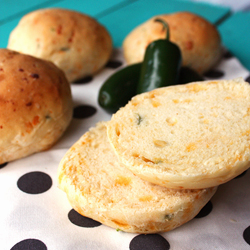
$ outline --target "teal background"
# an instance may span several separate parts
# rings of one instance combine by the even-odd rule
[[[233,54],[234,54],[247,69],[250,70],[250,48],[249,44],[250,36],[250,12],[232,12],[230,8],[206,3],[200,3],[183,0],[159,0],[155,1],[149,0],[108,0],[104,1],[98,0],[85,1],[75,0],[38,0],[34,1],[20,0],[0,0],[0,48],[6,48],[8,42],[8,38],[10,33],[18,23],[22,16],[31,11],[42,8],[54,7],[58,7],[70,9],[82,12],[95,18],[107,28],[111,35],[115,47],[121,47],[122,41],[131,30],[154,15],[179,11],[190,11],[202,16],[217,26],[222,38],[223,45]]]

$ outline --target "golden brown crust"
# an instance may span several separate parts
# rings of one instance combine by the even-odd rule
[[[44,59],[52,61],[60,68],[64,71],[69,81],[73,81],[88,75],[94,74],[104,66],[110,57],[112,50],[112,40],[106,29],[94,19],[84,14],[73,11],[62,9],[50,8],[52,9],[43,9],[32,12],[23,17],[16,28],[12,32],[9,39],[8,48],[19,52],[29,54]]]
[[[155,40],[166,37],[166,32],[160,23],[154,21],[156,17],[165,20],[168,24],[170,28],[170,40],[178,45],[181,50],[183,58],[183,65],[188,66],[200,73],[202,73],[210,69],[221,58],[222,50],[220,36],[215,26],[214,26],[203,18],[197,15],[187,12],[179,12],[171,14],[155,16],[133,30],[125,39],[123,45],[125,59],[129,64],[142,61],[147,45]]]
[[[0,163],[13,160],[30,154],[39,151],[44,150],[52,146],[55,142],[62,134],[70,122],[72,115],[72,98],[69,84],[63,72],[52,63],[5,49],[1,49],[0,52],[0,141]]]

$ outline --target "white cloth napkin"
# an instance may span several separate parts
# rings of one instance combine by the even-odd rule
[[[248,0],[236,0],[238,1],[232,0],[193,0],[191,1],[198,2],[205,2],[217,5],[226,6],[224,7],[229,7],[232,11],[237,12],[235,11],[247,10],[247,9],[249,10],[250,5],[250,1]]]
[[[123,65],[116,69],[106,67],[89,82],[84,84],[72,84],[73,99],[75,108],[83,109],[82,118],[74,118],[67,131],[54,147],[47,151],[35,154],[0,166],[0,250],[10,249],[15,250],[27,249],[52,250],[94,250],[98,249],[107,250],[136,250],[147,249],[202,250],[221,249],[225,250],[250,249],[250,192],[249,171],[242,176],[220,186],[216,194],[204,208],[197,218],[172,231],[160,234],[148,235],[140,235],[120,232],[77,214],[68,203],[65,193],[57,188],[57,170],[59,162],[68,149],[91,127],[99,121],[108,120],[112,117],[99,107],[97,101],[98,91],[105,80],[118,69],[125,65],[121,50],[116,49],[111,60],[115,64],[120,61]],[[247,79],[249,75],[249,71],[242,67],[237,59],[228,54],[216,68],[208,73],[206,79],[230,79],[240,77]]]

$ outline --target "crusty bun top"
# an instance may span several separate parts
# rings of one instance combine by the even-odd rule
[[[124,56],[128,64],[136,63],[142,61],[145,53],[146,48],[152,41],[166,37],[166,33],[161,23],[153,21],[157,18],[165,20],[168,24],[170,29],[170,40],[178,45],[181,50],[183,59],[183,65],[190,67],[200,73],[202,73],[210,69],[220,59],[222,52],[221,41],[220,36],[215,26],[203,18],[195,14],[187,12],[179,12],[171,14],[165,15],[160,15],[153,17],[144,23],[135,28],[125,39],[123,43]]]
[[[17,26],[10,35],[9,39],[8,48],[19,52],[31,55],[54,62],[55,64],[65,72],[66,76],[70,82],[88,75],[92,75],[105,65],[111,55],[112,49],[112,41],[110,36],[106,29],[94,19],[79,12],[62,9],[51,8],[49,9],[42,9],[34,11],[26,15],[22,18]]]
[[[171,188],[201,188],[217,186],[232,179],[247,169],[250,161],[250,85],[241,79],[231,80],[210,81],[193,83],[156,89],[150,92],[135,96],[126,106],[114,114],[108,126],[108,136],[113,147],[122,163],[138,176],[151,182]]]
[[[5,49],[0,49],[0,142],[0,164],[7,161],[13,160],[50,147],[62,134],[68,125],[72,117],[72,100],[70,86],[63,72],[52,63]]]

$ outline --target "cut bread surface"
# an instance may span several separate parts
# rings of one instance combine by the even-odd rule
[[[142,180],[118,162],[117,156],[113,151],[107,138],[106,127],[106,122],[101,122],[80,138],[65,155],[60,164],[58,172],[58,176],[59,188],[65,191],[73,208],[81,214],[98,221],[108,226],[128,232],[141,233],[151,233],[171,230],[192,219],[210,199],[216,191],[216,188],[203,189],[199,190],[176,190],[170,189]]]
[[[206,81],[162,88],[136,96],[123,108],[114,114],[108,126],[108,137],[114,150],[122,163],[135,174],[146,180],[169,188],[182,189],[196,189],[217,186],[230,180],[249,168],[250,152],[250,85],[239,78],[234,80]]]

